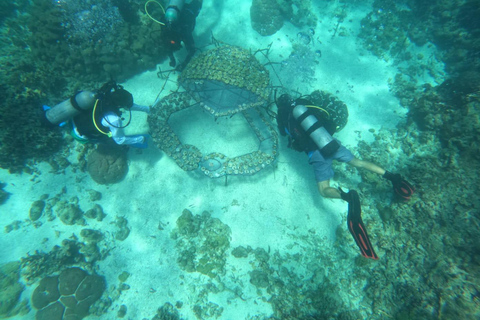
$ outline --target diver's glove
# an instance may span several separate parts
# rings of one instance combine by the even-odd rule
[[[144,135],[140,135],[137,137],[141,137],[143,138],[140,142],[132,144],[130,144],[130,146],[135,148],[142,149],[146,149],[148,146],[148,135],[142,134]]]
[[[391,181],[394,189],[395,193],[401,200],[406,201],[410,200],[411,197],[415,191],[415,189],[410,183],[403,179],[401,175],[399,174],[395,174],[388,171],[387,170],[383,176],[384,178]]]
[[[377,261],[378,258],[369,239],[366,228],[361,218],[361,207],[359,198],[358,193],[354,190],[350,190],[346,194],[340,187],[341,198],[348,203],[348,209],[347,222],[348,228],[361,252],[364,257],[373,259]]]

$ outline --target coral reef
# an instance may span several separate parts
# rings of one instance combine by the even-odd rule
[[[474,319],[478,317],[477,298],[478,277],[479,271],[475,253],[480,249],[478,244],[479,238],[474,229],[478,228],[480,202],[473,195],[480,191],[473,172],[479,169],[478,162],[469,161],[467,157],[450,157],[457,153],[455,146],[442,147],[440,139],[430,131],[421,132],[414,122],[401,125],[398,130],[378,132],[375,143],[370,145],[362,144],[358,150],[363,158],[382,163],[389,163],[412,180],[418,186],[416,198],[409,204],[393,203],[389,206],[376,205],[381,217],[389,217],[383,220],[383,226],[376,223],[369,225],[369,231],[375,235],[375,241],[388,257],[380,260],[380,265],[364,274],[369,284],[366,288],[367,297],[372,301],[379,301],[373,305],[374,310],[380,310],[389,315],[398,315],[404,318],[418,318],[427,319],[450,318]],[[365,194],[365,202],[384,201],[391,192],[387,183],[381,183],[373,195],[370,183],[360,184],[360,191]],[[395,162],[388,158],[386,150],[401,150],[406,153]],[[396,304],[379,303],[390,299],[396,299]],[[446,185],[451,186],[446,193],[442,187]],[[370,182],[372,178],[364,176],[364,180]]]
[[[226,251],[229,247],[231,230],[228,226],[222,223],[219,219],[211,217],[210,213],[205,211],[200,215],[193,215],[189,210],[185,209],[182,214],[177,220],[177,227],[172,231],[171,238],[177,241],[177,249],[181,252],[177,262],[182,270],[189,272],[199,272],[213,278],[218,275],[224,274],[224,268],[226,257]]]
[[[31,17],[26,24],[32,32],[29,42],[33,55],[37,60],[36,65],[40,68],[45,68],[47,61],[52,73],[67,79],[67,83],[71,81],[75,83],[103,82],[111,76],[120,79],[124,79],[141,71],[154,68],[157,63],[165,56],[160,39],[161,30],[159,25],[151,21],[140,12],[141,4],[133,1],[123,1],[97,0],[92,3],[65,1],[51,2],[39,0],[35,0],[29,11]]]
[[[435,44],[441,51],[441,59],[446,65],[446,69],[449,73],[462,72],[471,70],[480,71],[480,58],[478,54],[480,48],[480,44],[477,40],[480,33],[478,18],[480,2],[476,0],[465,1],[461,0],[433,2],[428,2],[413,0],[408,0],[401,2],[376,0],[373,4],[373,10],[361,21],[362,27],[359,37],[363,38],[366,48],[378,56],[387,59],[391,57],[401,59],[408,59],[412,56],[408,49],[412,42],[418,46],[422,46],[430,42]]]
[[[2,98],[0,102],[0,111],[1,115],[0,120],[0,168],[8,169],[11,172],[18,172],[23,169],[28,159],[46,160],[54,153],[59,150],[62,143],[60,131],[55,128],[48,127],[42,120],[44,118],[41,106],[44,95],[38,90],[27,90],[19,92],[14,92],[8,87],[0,83],[0,91]]]
[[[167,302],[161,307],[157,310],[157,314],[151,319],[154,320],[181,320],[184,319],[180,317],[179,313],[174,307],[171,303]]]
[[[102,296],[106,286],[104,278],[97,275],[90,275],[82,269],[78,268],[71,268],[63,270],[58,276],[49,276],[42,279],[37,287],[33,292],[31,300],[33,307],[37,309],[36,320],[67,319],[82,319],[88,315],[90,306]]]
[[[253,0],[250,10],[250,14],[252,26],[253,29],[263,36],[268,36],[273,34],[277,32],[283,25],[284,18],[281,11],[280,7],[275,0]]]
[[[283,25],[284,21],[288,21],[300,28],[309,26],[311,27],[315,27],[317,22],[317,17],[313,15],[311,10],[312,2],[309,0],[254,0],[251,5],[250,12],[251,21],[253,29],[263,36],[268,36],[277,32]]]
[[[118,146],[100,145],[88,156],[87,163],[87,170],[94,181],[100,184],[111,184],[120,182],[124,178],[127,173],[128,169],[126,154],[126,149]]]
[[[309,27],[315,27],[318,19],[312,12],[312,6],[313,4],[311,0],[276,0],[283,15],[285,19],[300,28]]]
[[[20,297],[25,287],[20,282],[20,262],[10,262],[1,266],[0,267],[0,318],[5,318],[12,317],[20,313],[28,311],[26,304],[20,301]]]
[[[355,309],[348,305],[349,296],[343,296],[340,292],[350,292],[354,284],[345,280],[343,275],[328,277],[339,269],[345,271],[351,268],[350,264],[342,265],[347,259],[344,253],[338,257],[319,245],[320,239],[313,231],[304,236],[293,228],[287,233],[287,237],[291,238],[292,244],[289,248],[295,247],[293,254],[290,250],[271,253],[270,249],[237,247],[229,252],[230,228],[217,219],[211,217],[207,211],[200,216],[185,210],[177,220],[177,226],[172,232],[171,237],[175,240],[179,256],[177,262],[182,269],[188,272],[202,272],[206,277],[195,276],[196,281],[183,289],[192,291],[192,310],[199,319],[210,317],[221,317],[224,306],[209,301],[210,295],[227,294],[229,301],[236,299],[269,303],[274,311],[272,316],[251,315],[248,319],[334,319],[354,319],[365,318]],[[241,267],[228,259],[243,259],[246,263]],[[240,267],[244,272],[238,272]]]
[[[76,224],[81,225],[85,225],[85,221],[83,217],[83,212],[80,208],[78,204],[78,198],[74,198],[74,201],[67,201],[63,200],[59,201],[56,205],[55,211],[57,215],[62,222],[67,225],[72,225]]]
[[[83,245],[83,244],[73,240],[64,239],[61,246],[55,246],[50,252],[46,253],[37,251],[33,254],[21,259],[22,267],[22,277],[30,284],[39,279],[63,270],[63,269],[73,265],[87,265],[85,262],[85,257],[80,251]]]
[[[294,43],[292,52],[287,59],[283,60],[279,71],[280,82],[283,87],[291,88],[295,86],[297,81],[299,80],[305,83],[310,83],[315,82],[315,68],[318,63],[319,57],[318,53],[315,53],[311,48],[304,44]],[[291,74],[296,74],[298,77],[292,77]]]
[[[450,147],[454,147],[461,156],[479,160],[480,150],[480,124],[479,120],[480,112],[480,78],[478,74],[474,73],[474,77],[470,77],[466,74],[462,73],[458,76],[452,78],[435,87],[428,87],[423,93],[416,95],[416,101],[411,104],[409,115],[417,124],[421,130],[425,130],[434,132],[444,145]],[[462,83],[468,82],[468,86]]]
[[[394,299],[402,303],[373,303],[374,310],[403,319],[414,318],[430,319],[447,318],[475,319],[479,317],[478,306],[478,284],[479,273],[476,253],[480,250],[478,235],[480,204],[476,196],[480,191],[475,172],[479,171],[480,97],[480,68],[478,35],[480,31],[477,19],[471,19],[478,11],[479,1],[456,1],[427,2],[406,0],[410,10],[394,4],[375,1],[374,10],[370,15],[374,19],[364,26],[364,34],[371,33],[366,46],[381,56],[391,54],[403,62],[410,58],[406,49],[411,41],[420,46],[432,41],[441,51],[436,56],[440,56],[450,76],[438,86],[427,84],[420,86],[416,83],[414,65],[400,71],[391,87],[403,106],[409,108],[408,121],[402,124],[394,131],[382,131],[375,135],[375,141],[372,145],[361,144],[358,150],[363,158],[382,163],[388,163],[402,171],[418,185],[416,199],[407,207],[394,203],[390,206],[375,204],[384,226],[376,231],[377,226],[373,223],[371,232],[375,233],[380,247],[388,252],[388,260],[370,272],[366,294],[371,301],[387,301]],[[399,32],[405,33],[398,52],[382,47],[382,43],[399,39]],[[372,200],[378,197],[385,199],[388,189],[385,184],[378,184],[377,195],[368,196]],[[402,152],[395,163],[387,158],[386,151]],[[385,23],[393,30],[387,34],[383,34]],[[360,189],[368,195],[365,184],[360,184]],[[368,181],[372,178],[362,174],[363,180]]]
[[[409,46],[408,35],[408,31],[403,27],[411,25],[410,21],[413,21],[413,13],[393,0],[382,1],[376,0],[372,6],[372,10],[361,22],[361,29],[358,36],[364,40],[364,46],[375,55],[379,57],[387,60],[391,57],[395,57],[404,52],[405,48]]]

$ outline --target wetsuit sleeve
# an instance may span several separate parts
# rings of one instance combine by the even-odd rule
[[[121,127],[122,123],[120,117],[113,113],[108,113],[102,120],[102,125],[109,128],[112,135],[112,139],[118,144],[120,145],[124,144],[128,145],[132,144],[143,143],[145,138],[142,136],[125,136],[124,131]]]

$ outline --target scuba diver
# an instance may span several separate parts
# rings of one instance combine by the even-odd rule
[[[373,163],[355,158],[353,154],[337,140],[332,137],[336,130],[336,125],[331,118],[329,112],[320,106],[315,106],[307,99],[301,98],[294,100],[289,94],[282,94],[276,102],[278,110],[277,119],[278,128],[282,136],[289,136],[289,147],[308,154],[309,162],[313,167],[315,177],[320,195],[326,198],[341,199],[348,203],[348,209],[347,222],[348,228],[361,252],[364,257],[374,259],[378,258],[370,241],[365,227],[361,218],[361,207],[358,192],[351,189],[346,193],[340,188],[334,188],[330,186],[330,180],[334,175],[332,164],[333,160],[344,162],[357,168],[364,168],[392,182],[395,193],[401,200],[408,201],[416,189],[399,174],[392,173]]]
[[[97,92],[85,91],[78,92],[70,98],[60,103],[53,107],[44,106],[45,118],[49,125],[55,125],[64,126],[68,120],[71,122],[72,128],[71,135],[78,141],[82,143],[93,142],[106,142],[110,137],[117,145],[127,145],[138,148],[147,148],[147,142],[146,135],[125,136],[123,129],[129,125],[132,117],[131,111],[141,111],[149,113],[151,107],[138,105],[134,103],[132,94],[119,85],[114,81],[110,81],[103,85]],[[122,109],[128,110],[130,116],[128,121],[124,126],[122,123]]]
[[[162,37],[165,48],[167,49],[170,61],[169,65],[176,68],[177,71],[182,71],[192,58],[195,52],[195,42],[192,34],[196,24],[196,19],[202,7],[202,0],[194,0],[186,4],[184,0],[170,0],[168,5],[164,13],[164,17],[159,21],[150,16],[147,10],[147,6],[150,1],[158,4],[161,6],[157,1],[152,0],[145,3],[145,11],[150,18],[161,25],[165,26],[162,30]],[[174,53],[182,48],[181,44],[182,40],[187,51],[187,55],[184,61],[177,65]]]

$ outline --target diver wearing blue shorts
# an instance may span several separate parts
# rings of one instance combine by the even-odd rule
[[[413,186],[405,180],[398,174],[394,174],[373,163],[355,158],[353,154],[336,139],[332,137],[337,128],[331,116],[336,110],[328,110],[329,106],[322,106],[314,105],[308,98],[302,98],[295,100],[287,94],[282,94],[276,102],[278,108],[277,123],[281,135],[288,136],[289,142],[288,146],[298,151],[308,153],[309,162],[313,167],[319,192],[324,198],[342,199],[348,203],[348,211],[347,222],[349,230],[364,257],[374,259],[378,258],[369,240],[366,229],[361,218],[361,207],[358,193],[350,188],[349,192],[345,192],[340,188],[334,188],[330,186],[330,180],[335,175],[332,166],[333,160],[346,163],[358,168],[364,168],[381,176],[391,181],[395,192],[403,200],[409,200],[415,190]]]

